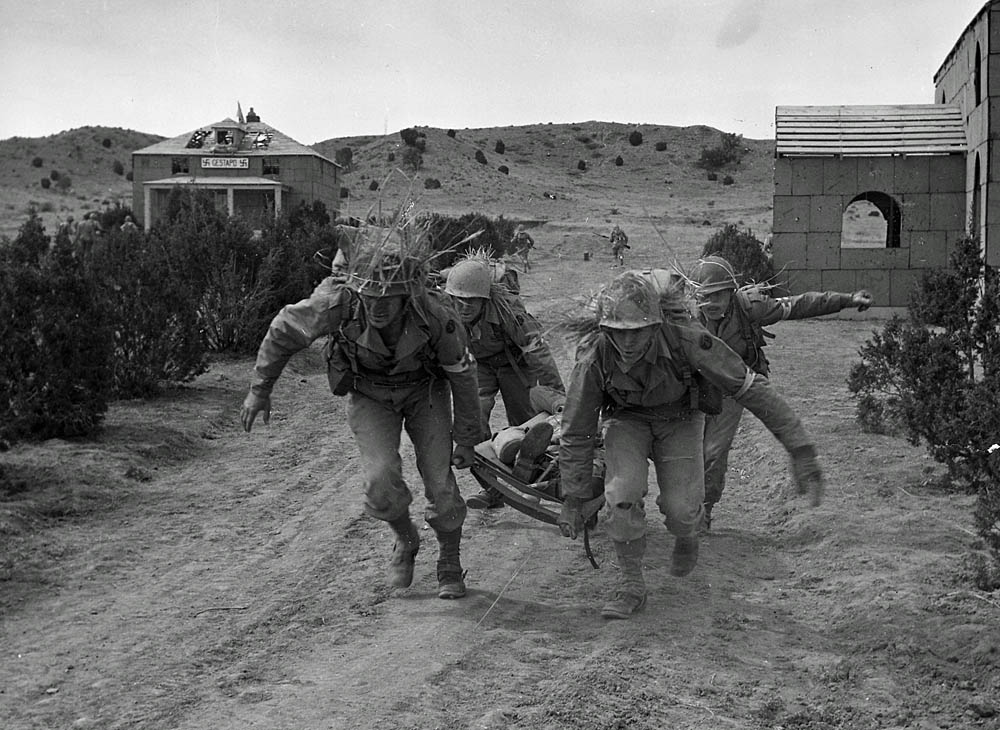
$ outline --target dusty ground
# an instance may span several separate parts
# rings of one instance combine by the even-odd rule
[[[650,548],[645,567],[653,591],[645,610],[631,621],[605,622],[597,612],[616,575],[611,550],[600,530],[593,541],[601,569],[592,570],[579,543],[511,509],[469,516],[462,550],[470,593],[460,602],[436,599],[433,533],[427,529],[412,588],[390,591],[382,579],[392,540],[385,526],[363,515],[356,453],[343,419],[343,403],[329,395],[316,349],[295,358],[276,389],[273,422],[246,435],[237,422],[251,361],[216,362],[205,376],[157,401],[117,403],[98,438],[20,446],[0,456],[6,474],[0,495],[0,726],[8,730],[70,728],[282,729],[468,728],[565,729],[763,728],[767,729],[1000,728],[1000,596],[974,591],[965,566],[978,544],[972,532],[971,497],[941,493],[929,483],[941,470],[903,439],[859,434],[843,378],[874,322],[822,321],[781,323],[769,352],[777,380],[818,439],[828,482],[827,500],[815,510],[791,494],[785,455],[756,420],[746,418],[732,461],[730,484],[695,572],[684,580],[669,576],[670,539],[650,503]],[[569,297],[607,274],[604,252],[585,267],[567,231],[542,229],[536,239],[545,243],[534,273],[524,278],[527,304],[551,325]],[[561,366],[568,373],[568,350],[554,339]],[[417,483],[408,444],[403,450],[411,484]],[[466,472],[459,482],[470,495],[477,487]]]

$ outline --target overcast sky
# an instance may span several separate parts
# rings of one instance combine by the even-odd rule
[[[684,126],[702,124],[753,138],[772,138],[775,105],[933,103],[933,76],[985,0],[481,0],[345,0],[306,2],[287,0],[40,0],[0,0],[0,140],[13,136],[40,137],[83,126],[121,127],[173,138],[253,107],[263,121],[307,145],[335,137],[393,133],[406,126],[456,128],[598,121]]]

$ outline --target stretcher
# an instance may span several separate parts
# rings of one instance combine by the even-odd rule
[[[499,461],[491,441],[485,441],[475,446],[475,459],[469,471],[484,489],[494,489],[502,495],[505,504],[533,518],[552,525],[557,524],[563,500],[560,495],[558,471],[555,457],[547,454],[543,456],[532,482],[526,482],[514,476],[511,467]],[[590,547],[589,532],[596,524],[597,514],[604,504],[605,499],[603,494],[584,502],[582,508],[584,523],[583,540],[587,556],[594,568],[598,567]]]

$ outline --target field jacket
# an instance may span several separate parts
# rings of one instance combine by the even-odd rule
[[[853,295],[835,292],[810,292],[788,297],[772,298],[758,286],[735,291],[726,313],[720,320],[712,320],[700,314],[699,319],[708,331],[721,339],[742,358],[749,367],[766,376],[769,372],[769,363],[762,349],[766,344],[765,337],[772,337],[762,328],[780,321],[810,318],[838,312],[851,305]]]
[[[589,498],[595,442],[602,416],[650,421],[692,417],[686,388],[678,372],[681,358],[727,395],[734,398],[754,413],[788,450],[812,443],[799,418],[772,388],[765,377],[750,370],[736,353],[694,320],[667,322],[657,328],[651,345],[642,358],[627,371],[623,370],[617,353],[604,333],[600,332],[580,345],[562,417],[560,444],[560,466],[563,495]],[[670,340],[678,343],[681,352],[671,352]],[[663,328],[673,328],[674,332],[668,335]],[[701,453],[691,457],[701,459]]]
[[[519,298],[503,294],[495,294],[485,302],[482,315],[476,323],[468,328],[470,349],[479,367],[498,368],[508,364],[518,372],[527,388],[538,383],[564,393],[565,388],[552,354],[542,335],[541,325],[525,309]]]
[[[454,402],[454,440],[461,445],[475,446],[481,439],[480,409],[475,363],[469,352],[465,330],[451,304],[431,294],[416,300],[410,297],[405,305],[403,335],[390,351],[376,329],[368,326],[357,295],[333,277],[326,277],[308,298],[286,306],[274,317],[258,351],[251,388],[256,395],[267,396],[290,358],[323,335],[331,336],[326,347],[331,388],[346,375],[352,376],[347,388],[376,400],[399,402],[400,391],[426,388],[432,379],[448,378]]]

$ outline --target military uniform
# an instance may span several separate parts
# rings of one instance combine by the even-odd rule
[[[657,504],[672,535],[693,536],[700,525],[704,488],[703,472],[700,458],[705,415],[691,408],[686,387],[675,363],[681,357],[725,393],[755,411],[788,451],[812,444],[797,416],[776,394],[763,376],[751,372],[736,354],[694,320],[664,323],[654,335],[653,343],[642,359],[626,371],[616,361],[612,346],[601,332],[582,348],[573,373],[563,414],[560,459],[563,494],[588,499],[596,433],[600,416],[604,413],[606,474],[605,493],[608,506],[607,531],[612,540],[629,541],[645,535],[644,497],[647,490],[647,461],[652,458],[660,491]],[[681,349],[672,353],[671,340]]]
[[[404,333],[392,352],[387,348],[376,330],[366,326],[364,311],[353,291],[328,276],[307,299],[283,308],[272,322],[258,352],[252,391],[259,396],[267,396],[289,358],[323,335],[332,335],[327,347],[331,386],[348,390],[348,423],[358,444],[364,471],[365,511],[372,516],[389,522],[406,511],[413,498],[402,476],[402,467],[398,453],[401,430],[404,425],[412,441],[427,500],[425,519],[432,527],[448,531],[460,527],[467,512],[451,468],[452,438],[451,396],[455,400],[454,442],[472,447],[482,439],[477,411],[476,372],[468,352],[465,333],[454,311],[432,295],[418,304],[412,300],[406,304]]]
[[[564,500],[558,523],[563,534],[573,538],[582,527],[581,502],[591,497],[591,479],[596,440],[603,416],[606,529],[617,555],[622,582],[614,596],[601,610],[605,618],[628,618],[646,603],[642,563],[646,547],[645,501],[649,460],[653,460],[659,492],[656,502],[668,529],[676,536],[671,573],[676,576],[688,575],[697,562],[699,529],[703,515],[704,477],[702,462],[704,414],[693,405],[701,377],[754,412],[792,455],[793,470],[800,490],[811,490],[814,503],[818,503],[822,484],[814,449],[797,416],[773,390],[763,376],[750,370],[741,358],[688,314],[678,286],[670,286],[669,272],[623,272],[596,298],[597,331],[581,341],[563,413],[559,460]]]
[[[725,315],[720,319],[712,319],[700,314],[699,319],[709,332],[718,337],[737,353],[750,368],[766,377],[769,373],[769,363],[762,349],[766,342],[763,327],[784,320],[804,319],[838,312],[852,305],[853,294],[830,292],[809,292],[790,297],[772,298],[761,287],[751,287],[734,291]],[[722,413],[706,417],[704,440],[705,500],[709,510],[720,500],[724,489],[729,453],[742,416],[743,408],[738,401],[728,398],[723,401]]]
[[[497,394],[501,394],[510,427],[522,424],[536,414],[530,403],[529,393],[531,386],[542,385],[561,392],[565,389],[552,354],[542,336],[541,326],[525,309],[519,298],[497,292],[485,303],[482,315],[477,322],[468,327],[471,352],[476,359],[479,395],[482,411],[487,427]]]

